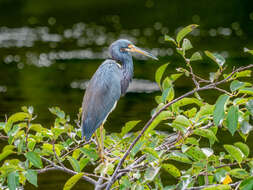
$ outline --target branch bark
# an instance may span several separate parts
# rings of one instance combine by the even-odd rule
[[[41,159],[47,162],[52,165],[55,169],[60,170],[64,172],[68,173],[72,175],[74,175],[78,174],[78,173],[71,170],[65,167],[62,167],[55,164],[55,163],[48,159],[44,157],[40,157],[43,158]],[[93,179],[84,175],[83,177],[82,175],[82,179],[83,179],[88,182],[94,185],[95,186],[97,185],[97,181],[96,181]]]

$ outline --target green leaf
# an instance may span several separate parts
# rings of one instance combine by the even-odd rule
[[[227,126],[229,131],[232,135],[232,137],[237,129],[238,124],[239,110],[237,106],[231,106],[228,111],[227,118]]]
[[[239,163],[241,163],[243,159],[243,154],[240,149],[232,145],[224,145],[224,147],[226,150],[232,157],[233,158]]]
[[[89,163],[90,159],[88,158],[81,158],[79,162],[80,168],[81,172],[85,166]]]
[[[224,65],[225,61],[224,57],[219,54],[215,53],[212,53],[208,51],[205,51],[205,54],[215,62],[217,63],[219,67],[222,67]]]
[[[253,95],[253,88],[243,88],[239,90],[239,93],[248,94],[249,95]]]
[[[78,159],[80,155],[81,151],[80,149],[75,149],[72,154],[72,157],[76,159]]]
[[[245,85],[245,83],[243,82],[237,81],[239,80],[235,80],[231,82],[233,83],[230,84],[230,90],[233,92],[239,89]]]
[[[245,121],[242,121],[240,130],[244,135],[248,135],[249,133],[252,129],[253,128],[252,125],[248,124],[250,123],[248,122],[244,120]]]
[[[23,121],[29,118],[31,116],[27,113],[23,112],[20,112],[16,113],[10,116],[7,121],[7,124],[6,124],[4,129],[6,133],[8,133],[14,123],[21,121]]]
[[[77,160],[70,156],[67,157],[67,158],[71,165],[74,170],[75,171],[79,173],[80,171],[80,166]]]
[[[240,187],[240,190],[252,190],[253,188],[253,177],[250,177],[242,181],[239,187]]]
[[[65,115],[64,111],[63,111],[58,107],[51,107],[53,108],[49,108],[49,110],[50,112],[58,117],[63,119],[64,117],[65,119]]]
[[[241,142],[238,142],[233,144],[240,149],[243,153],[245,156],[246,157],[248,157],[250,152],[249,147],[245,144]]]
[[[227,172],[224,168],[219,168],[215,171],[214,176],[216,181],[220,183],[222,183],[224,180],[226,176]]]
[[[202,152],[207,156],[205,157],[209,157],[212,156],[214,152],[213,149],[209,148],[201,148]]]
[[[197,111],[197,109],[198,108],[194,107],[189,110],[187,110],[183,112],[185,116],[186,115],[188,118],[191,118],[195,116]]]
[[[147,153],[158,159],[159,159],[159,157],[158,152],[153,149],[154,148],[149,147],[145,147],[143,150],[144,153]]]
[[[214,122],[216,126],[218,126],[222,123],[225,116],[225,111],[226,103],[228,102],[229,96],[225,94],[224,94],[220,96],[219,96],[218,100],[216,102],[213,115],[214,118]]]
[[[173,42],[176,46],[176,41],[171,37],[167,35],[166,34],[164,40],[166,41]]]
[[[154,120],[146,131],[145,134],[147,134],[155,128],[161,121],[166,119],[171,116],[171,112],[169,111],[162,111]]]
[[[216,72],[210,72],[209,75],[209,79],[212,83],[213,82],[217,79],[218,73]]]
[[[41,133],[42,131],[46,131],[45,127],[44,129],[41,124],[31,124],[30,126],[30,130],[31,130]]]
[[[213,105],[205,104],[205,105],[201,107],[198,113],[196,114],[195,119],[196,122],[200,120],[202,119],[200,118],[206,117],[212,115],[214,110],[214,106]]]
[[[68,179],[68,180],[65,184],[63,190],[69,190],[81,179],[84,174],[85,173],[79,173],[75,175]]]
[[[168,77],[167,77],[163,80],[162,85],[162,89],[163,91],[167,89],[168,88],[169,88],[173,86],[172,82],[174,82]]]
[[[96,161],[99,157],[95,150],[93,149],[84,148],[80,148],[80,149],[83,153],[85,155],[93,161]]]
[[[159,67],[156,71],[155,76],[155,80],[161,89],[161,81],[163,74],[165,71],[169,63],[168,63],[166,64],[165,64]]]
[[[37,182],[37,172],[33,170],[29,170],[29,168],[25,174],[26,179],[32,184],[37,187],[38,187]]]
[[[193,147],[189,148],[186,152],[186,154],[192,158],[193,159],[197,161],[200,161],[206,159],[206,156],[199,147]]]
[[[166,172],[167,172],[176,178],[181,176],[180,170],[173,165],[171,164],[162,164],[162,168],[164,168]]]
[[[249,49],[245,47],[244,50],[245,53],[251,53],[249,54],[253,55],[253,50],[249,50]]]
[[[178,111],[179,108],[183,106],[185,106],[191,104],[195,104],[199,106],[203,106],[204,104],[199,99],[195,98],[184,98],[180,100],[179,101],[172,105],[174,110],[177,111]]]
[[[171,74],[169,77],[170,80],[174,82],[175,81],[183,75],[183,73],[178,73],[180,74]]]
[[[14,153],[12,150],[5,150],[7,151],[3,151],[0,155],[0,161],[1,161],[11,154]]]
[[[152,168],[154,167],[150,167],[146,169],[144,176],[145,182],[152,182],[159,172],[160,168],[161,167]]]
[[[190,61],[195,61],[202,60],[202,57],[200,53],[198,52],[196,52],[191,56]]]
[[[142,120],[138,120],[136,121],[131,121],[127,122],[123,128],[122,127],[121,134],[120,133],[121,137],[123,137],[131,130]]]
[[[17,173],[15,171],[10,173],[9,173],[7,177],[8,185],[9,189],[12,190],[16,190],[17,189],[16,178]]]
[[[184,144],[189,144],[199,146],[199,141],[195,138],[193,137],[189,137],[185,139],[187,140],[184,141]]]
[[[248,109],[252,116],[253,116],[253,100],[249,100],[246,104],[246,108]]]
[[[141,141],[137,142],[131,151],[130,155],[132,156],[130,157],[134,157],[139,151],[145,142],[144,141]]]
[[[192,45],[190,41],[190,39],[189,41],[186,37],[183,41],[182,47],[184,52],[194,47]]]
[[[218,141],[218,140],[215,135],[211,130],[207,129],[203,129],[197,128],[199,129],[195,129],[193,133],[194,134],[204,137],[210,139],[208,140],[215,142],[213,141]]]
[[[168,159],[173,160],[184,163],[191,164],[192,162],[186,155],[182,153],[177,151],[178,152],[174,151],[176,152],[173,152],[169,154],[168,155]]]
[[[179,45],[180,42],[185,36],[199,26],[195,24],[193,24],[188,26],[187,26],[183,28],[183,29],[178,32],[176,39],[176,40]]]
[[[203,188],[202,190],[229,190],[232,188],[228,185],[213,185],[215,186]]]
[[[113,174],[114,170],[114,164],[110,163],[107,163],[106,165],[105,172],[106,174],[111,175]]]
[[[164,102],[165,103],[170,101],[173,100],[174,96],[174,91],[173,87],[168,87],[170,88],[165,89],[162,94],[162,102]]]
[[[235,74],[235,78],[244,77],[251,77],[251,72],[253,71],[249,70],[245,70],[243,71],[238,72]]]
[[[129,181],[128,177],[124,176],[123,176],[120,181],[120,185],[119,190],[128,190],[131,185],[130,181]]]
[[[191,125],[190,121],[184,116],[182,115],[178,115],[174,121],[173,121],[171,126],[174,128],[175,128],[184,133],[186,133],[188,127],[192,126]]]
[[[27,152],[25,155],[25,156],[34,166],[38,168],[42,168],[43,166],[42,161],[40,157],[37,153],[33,152]]]
[[[234,177],[238,178],[239,179],[244,179],[249,176],[248,172],[243,169],[239,168],[235,168],[237,169],[233,169],[228,173]]]

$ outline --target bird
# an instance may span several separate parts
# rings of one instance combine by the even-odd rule
[[[105,60],[98,68],[91,78],[87,87],[83,98],[82,109],[82,121],[81,119],[82,140],[84,137],[86,141],[89,141],[94,133],[97,141],[100,152],[101,160],[104,156],[103,143],[103,139],[102,135],[103,131],[103,126],[108,116],[115,108],[117,103],[121,96],[124,96],[133,77],[134,71],[133,60],[131,54],[135,52],[157,60],[159,59],[148,52],[136,47],[133,43],[126,39],[120,39],[113,42],[109,47],[109,51],[111,58]],[[100,142],[95,132],[100,126],[100,134],[101,140]]]

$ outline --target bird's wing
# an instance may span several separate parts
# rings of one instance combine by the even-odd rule
[[[115,61],[111,60],[106,60],[98,69],[95,73],[90,81],[87,89],[86,90],[83,102],[82,111],[83,112],[82,119],[82,136],[85,136],[86,140],[89,140],[92,135],[95,131],[104,121],[108,115],[112,110],[117,101],[120,97],[121,93],[121,87],[120,82],[122,73],[120,68]]]

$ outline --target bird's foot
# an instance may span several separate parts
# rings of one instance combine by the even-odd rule
[[[116,161],[117,158],[113,158],[106,155],[104,152],[100,151],[100,160],[105,163],[106,162],[112,162]]]

